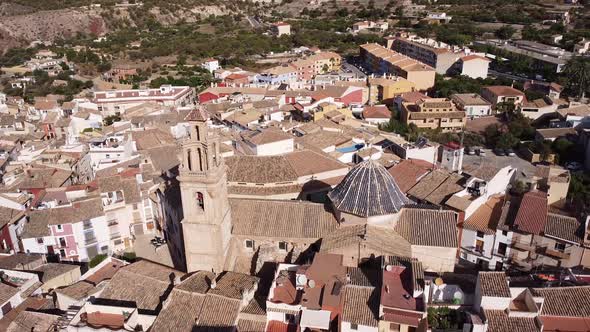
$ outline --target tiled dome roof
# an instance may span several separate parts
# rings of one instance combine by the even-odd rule
[[[391,214],[399,212],[404,205],[411,202],[401,191],[390,173],[381,165],[372,160],[368,160],[360,163],[353,168],[345,177],[340,184],[335,187],[328,195],[337,210],[363,217],[367,217]]]

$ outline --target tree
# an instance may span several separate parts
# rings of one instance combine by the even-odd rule
[[[576,56],[570,59],[566,64],[563,72],[567,80],[566,86],[574,95],[579,98],[584,98],[587,91],[590,86],[590,59],[585,58]]]
[[[515,146],[519,143],[519,139],[517,138],[509,132],[501,135],[497,141],[496,146],[498,148],[506,149],[511,148]]]
[[[512,26],[508,25],[506,25],[497,30],[495,32],[496,37],[500,38],[501,39],[506,40],[511,38],[515,32],[515,30]]]

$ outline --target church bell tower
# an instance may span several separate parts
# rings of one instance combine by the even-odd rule
[[[208,116],[204,110],[198,106],[184,118],[190,124],[189,137],[182,142],[182,162],[179,172],[179,177],[184,217],[182,223],[187,271],[191,272],[199,270],[213,271],[218,273],[223,271],[231,236],[231,217],[227,192],[226,167],[220,153],[219,140],[215,133],[208,130]]]

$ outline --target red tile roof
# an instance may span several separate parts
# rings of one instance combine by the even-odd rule
[[[365,119],[368,118],[383,118],[388,119],[391,117],[391,113],[387,107],[382,105],[379,105],[375,106],[368,106],[364,107],[362,114]]]
[[[486,89],[493,93],[494,95],[499,96],[524,96],[524,93],[521,91],[516,89],[509,86],[488,86],[483,88]]]
[[[464,62],[476,59],[483,60],[490,62],[491,60],[488,59],[484,57],[476,55],[469,55],[461,58],[462,61]]]
[[[295,332],[299,331],[298,326],[284,323],[279,321],[271,320],[270,322],[269,320],[266,330],[266,332]]]
[[[547,197],[546,193],[539,191],[533,191],[525,193],[515,219],[515,226],[517,230],[539,235],[544,230],[547,219],[548,210]]]
[[[421,178],[430,172],[434,167],[434,165],[428,162],[422,160],[412,159],[402,161],[398,164],[392,167],[388,171],[394,178],[400,189],[403,193],[407,193]]]
[[[417,327],[422,319],[422,315],[417,313],[412,313],[407,311],[385,308],[382,310],[384,311],[383,320],[396,323],[408,325],[413,327]]]
[[[93,327],[106,327],[112,329],[120,329],[124,327],[125,317],[121,314],[116,314],[96,312],[92,312],[87,314],[87,324]]]
[[[557,332],[561,331],[576,332],[585,332],[590,331],[590,317],[572,317],[550,316],[545,316],[541,315],[540,318],[543,323],[543,331],[548,332]]]

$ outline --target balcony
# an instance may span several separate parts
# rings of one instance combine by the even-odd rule
[[[570,253],[549,249],[545,247],[541,248],[539,248],[538,253],[542,255],[547,256],[554,258],[561,259],[569,259],[570,257]]]
[[[510,245],[511,248],[517,249],[523,251],[525,251],[534,252],[536,248],[532,245],[529,243],[522,242],[518,241],[513,241]]]
[[[110,235],[110,239],[113,240],[120,239],[121,237],[121,233],[119,232],[111,232]]]
[[[83,229],[86,231],[92,229],[93,227],[92,223],[89,221],[84,221],[83,224]]]
[[[85,234],[85,236],[84,238],[86,246],[92,245],[97,243],[97,240],[95,235],[93,234]]]

